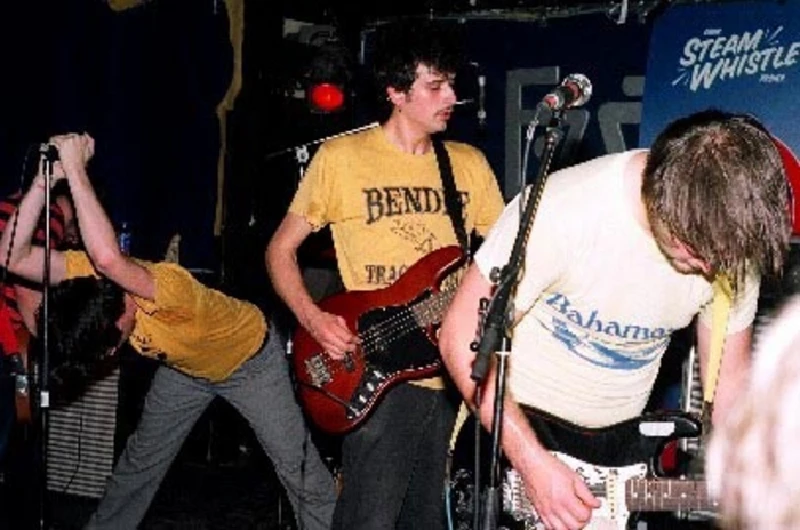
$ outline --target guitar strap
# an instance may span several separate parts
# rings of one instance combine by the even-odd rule
[[[727,276],[720,273],[712,284],[713,297],[712,302],[712,325],[709,356],[705,377],[703,395],[703,408],[702,413],[704,426],[710,426],[711,415],[721,363],[722,353],[734,291]]]
[[[448,153],[442,141],[438,138],[433,137],[432,143],[436,156],[439,167],[440,177],[443,184],[445,205],[452,222],[457,241],[467,256],[469,253],[469,247],[464,222],[463,205],[458,195],[454,180],[453,172]]]
[[[464,223],[463,204],[458,196],[449,156],[443,143],[438,137],[432,137],[432,143],[439,167],[440,177],[443,184],[445,205],[452,222],[457,240],[465,255],[469,260],[470,250]],[[454,427],[451,433],[449,448],[449,455],[453,454],[459,433],[469,413],[465,400],[461,400]],[[479,427],[481,421],[476,421],[476,440]],[[479,452],[479,447],[476,442],[475,450]]]

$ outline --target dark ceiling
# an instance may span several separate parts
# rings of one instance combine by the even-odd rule
[[[283,15],[308,21],[327,22],[345,19],[354,20],[374,20],[407,16],[475,16],[479,17],[496,16],[537,16],[560,10],[595,9],[602,8],[612,10],[619,9],[625,0],[404,0],[396,2],[371,2],[364,4],[350,0],[283,0]],[[652,8],[658,2],[651,0],[629,0],[627,8],[632,11],[646,7]]]

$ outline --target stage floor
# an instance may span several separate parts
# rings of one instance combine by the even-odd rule
[[[288,503],[274,474],[264,460],[208,464],[189,462],[176,462],[161,487],[142,526],[141,530],[296,530]],[[96,505],[95,500],[55,493],[51,493],[48,503],[51,515],[50,530],[80,530]],[[652,516],[629,526],[637,530],[713,530],[710,523],[680,521],[667,516]],[[8,520],[10,512],[5,505],[0,515],[0,530],[25,530],[39,527],[22,525]],[[0,499],[8,499],[7,493],[0,488]]]
[[[140,529],[148,530],[296,530],[291,509],[270,463],[243,422],[237,419],[225,421],[224,409],[217,409],[221,413],[215,420],[216,429],[209,429],[209,424],[202,419],[193,433],[187,440],[160,488]],[[32,483],[22,485],[29,493],[21,492],[0,479],[0,530],[43,530],[36,520],[37,509],[30,508]],[[97,504],[97,500],[50,491],[46,500],[50,524],[44,527],[48,530],[81,530]],[[629,527],[638,530],[713,530],[711,523],[682,521],[666,515],[649,514],[642,521],[630,523]],[[316,439],[325,460],[336,461],[337,447],[335,441],[323,437]],[[229,435],[209,437],[209,430]],[[29,475],[26,480],[31,481],[35,478]]]
[[[164,480],[141,527],[144,530],[210,530],[214,529],[285,530],[294,529],[291,510],[278,480],[264,457],[243,456],[234,460],[203,462],[188,458],[178,459]],[[45,502],[50,515],[48,528],[52,530],[78,530],[82,528],[97,504],[97,500],[50,491]],[[8,504],[15,497],[4,484],[0,489],[0,500],[3,506],[0,510],[0,530],[26,530],[40,528],[36,523],[23,520],[24,515],[13,510]],[[18,500],[17,507],[26,503]]]

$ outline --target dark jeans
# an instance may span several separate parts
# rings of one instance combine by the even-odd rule
[[[389,391],[364,424],[344,438],[342,449],[342,475],[343,485],[334,516],[333,530],[436,530],[445,529],[444,486],[448,447],[459,401],[454,391],[438,391],[404,384]]]

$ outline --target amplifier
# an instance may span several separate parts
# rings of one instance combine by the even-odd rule
[[[92,498],[102,497],[107,479],[111,474],[114,463],[115,437],[119,396],[119,367],[106,376],[92,383],[80,398],[67,404],[50,410],[48,421],[47,464],[47,488],[51,491]]]

